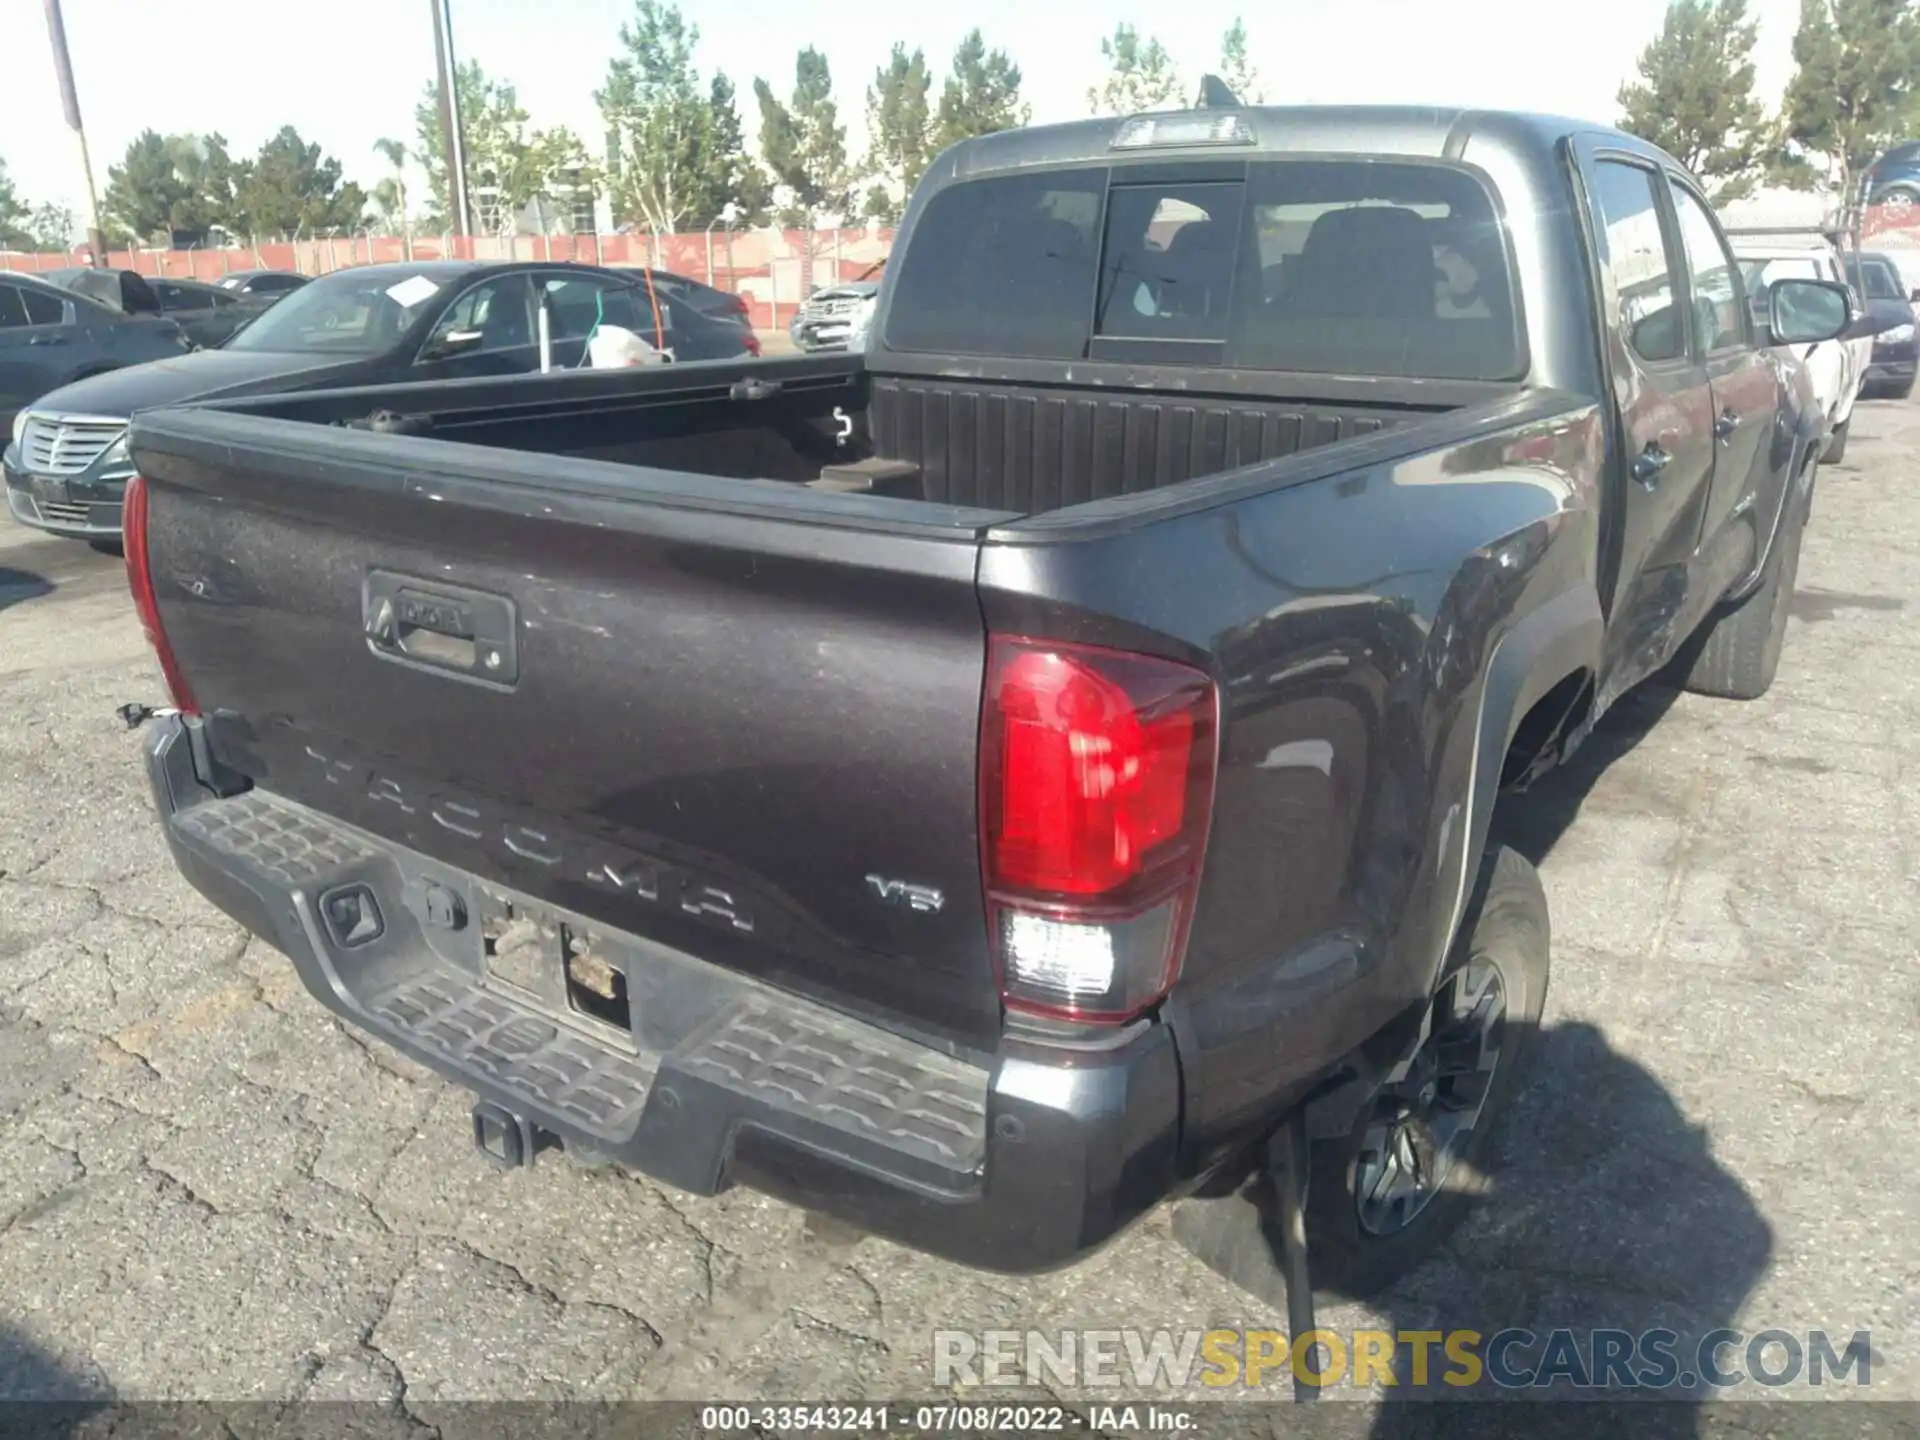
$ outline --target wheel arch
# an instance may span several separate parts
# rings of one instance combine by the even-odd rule
[[[1450,913],[1439,931],[1440,943],[1432,960],[1435,975],[1455,942],[1491,830],[1495,802],[1501,790],[1529,772],[1538,754],[1571,726],[1585,724],[1591,716],[1595,679],[1606,627],[1596,591],[1583,587],[1567,590],[1524,616],[1499,641],[1484,678],[1472,741],[1474,747],[1458,855],[1454,858]]]

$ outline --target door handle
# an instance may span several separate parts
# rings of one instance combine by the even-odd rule
[[[32,346],[39,346],[58,345],[67,343],[67,337],[60,335],[51,335],[47,336],[35,336],[30,338],[28,343]]]
[[[1717,439],[1724,441],[1731,437],[1740,424],[1740,415],[1729,409],[1722,412],[1714,423],[1714,434]]]
[[[1631,469],[1633,479],[1651,490],[1656,484],[1660,475],[1671,461],[1671,455],[1659,446],[1657,442],[1648,442],[1647,446],[1633,462]]]

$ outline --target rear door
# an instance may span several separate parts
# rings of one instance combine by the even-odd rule
[[[1741,270],[1708,204],[1687,181],[1671,171],[1667,176],[1687,267],[1692,358],[1705,367],[1712,393],[1715,452],[1712,481],[1699,539],[1703,549],[1735,514],[1751,504],[1767,480],[1773,457],[1771,424],[1780,406],[1780,389],[1774,361],[1757,343]],[[1834,369],[1843,368],[1837,342],[1827,342],[1817,363],[1834,362]]]
[[[56,385],[72,363],[76,328],[67,323],[68,304],[37,289],[0,282],[0,424],[10,428],[14,416]]]
[[[1715,464],[1713,394],[1705,364],[1690,349],[1682,246],[1672,218],[1667,182],[1659,169],[1637,155],[1589,148],[1583,156],[1590,222],[1599,269],[1602,335],[1608,349],[1621,448],[1613,471],[1620,508],[1618,555],[1610,594],[1609,656],[1629,682],[1665,658],[1661,640],[1686,599],[1687,570],[1696,549]]]

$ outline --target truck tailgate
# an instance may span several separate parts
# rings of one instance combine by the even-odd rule
[[[999,999],[989,954],[976,831],[976,756],[985,640],[974,583],[981,515],[826,495],[771,483],[698,480],[586,462],[202,411],[145,416],[135,425],[134,456],[148,483],[148,541],[160,618],[221,763],[276,794],[502,887],[942,1044],[990,1049],[998,1035]]]

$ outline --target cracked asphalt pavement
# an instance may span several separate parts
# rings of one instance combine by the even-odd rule
[[[505,1175],[472,1152],[465,1095],[339,1026],[299,987],[289,963],[203,904],[169,866],[118,703],[162,695],[114,559],[6,524],[0,533],[0,1397],[400,1401],[416,1416],[455,1399],[886,1397],[930,1395],[933,1329],[1282,1325],[1283,1318],[1193,1262],[1159,1213],[1081,1268],[1030,1280],[971,1273],[807,1217],[748,1191],[705,1200],[552,1156]],[[1574,764],[1520,803],[1515,839],[1540,858],[1553,908],[1555,980],[1525,1089],[1494,1150],[1494,1198],[1384,1301],[1323,1305],[1328,1327],[1591,1326],[1872,1331],[1874,1396],[1920,1400],[1920,1191],[1905,1170],[1917,1055],[1920,773],[1920,407],[1862,405],[1846,462],[1822,471],[1781,678],[1765,701],[1744,705],[1650,692],[1623,701]]]

